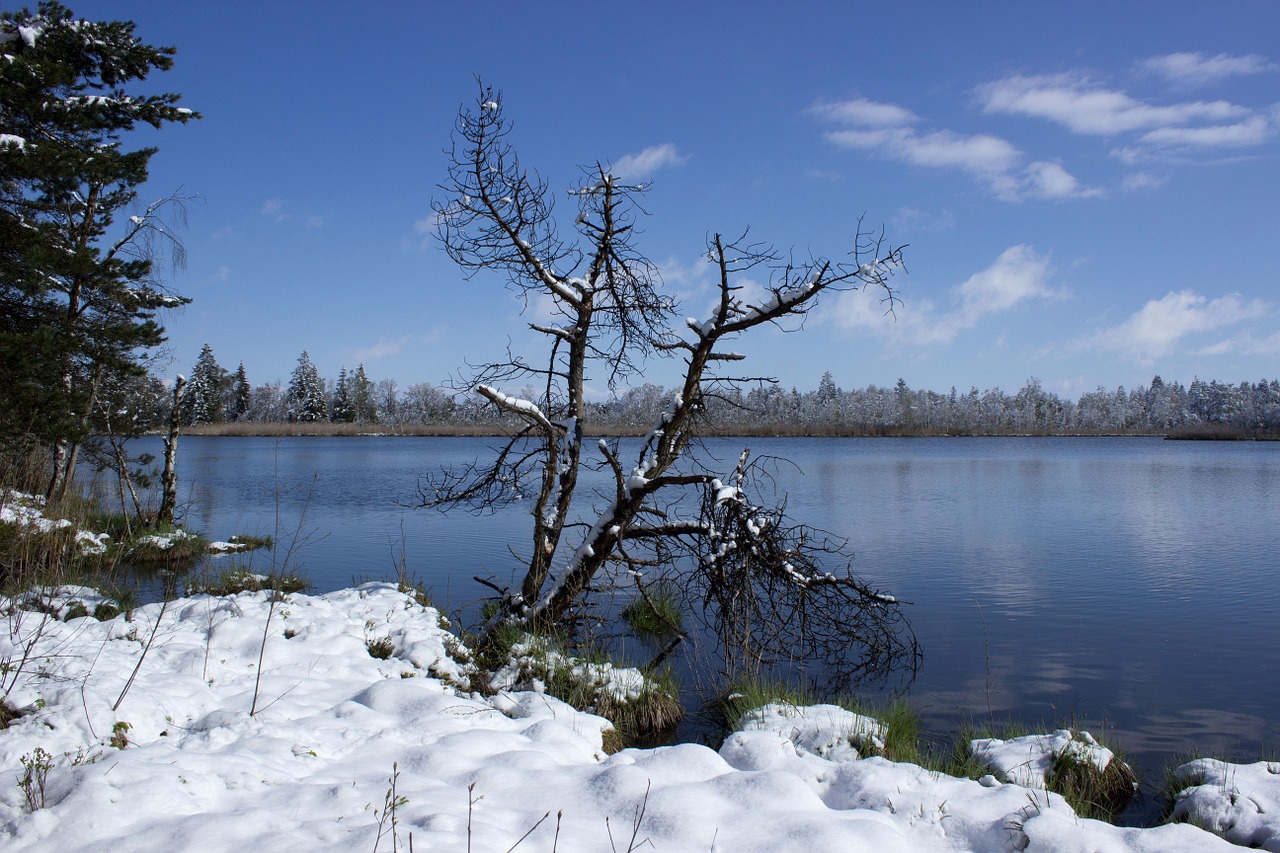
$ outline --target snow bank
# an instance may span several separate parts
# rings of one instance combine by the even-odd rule
[[[1176,777],[1189,786],[1177,795],[1173,817],[1207,829],[1238,845],[1270,851],[1280,851],[1280,762],[1258,762],[1250,764],[1234,764],[1214,759],[1200,759],[1180,766],[1175,772]]]
[[[201,595],[135,609],[133,620],[55,622],[33,614],[9,619],[0,635],[0,659],[18,660],[26,642],[35,642],[22,673],[0,676],[10,706],[24,710],[0,735],[0,846],[7,850],[307,850],[370,851],[383,831],[380,849],[392,850],[385,805],[393,766],[397,767],[395,825],[401,849],[446,850],[507,850],[547,812],[550,817],[519,846],[520,853],[610,850],[610,830],[624,850],[635,817],[643,811],[638,836],[658,851],[1075,851],[1233,851],[1235,847],[1188,823],[1151,830],[1123,829],[1076,817],[1060,796],[1010,785],[951,778],[913,766],[828,748],[863,723],[821,708],[759,714],[760,726],[728,737],[720,751],[693,744],[603,754],[603,721],[536,692],[510,692],[489,699],[461,691],[465,652],[441,627],[438,613],[388,584],[370,584],[321,596],[244,593],[226,599]],[[35,811],[29,810],[21,781],[38,748],[52,756]],[[366,644],[389,640],[392,657],[375,660]]]

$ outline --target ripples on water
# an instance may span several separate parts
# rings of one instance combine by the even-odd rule
[[[794,517],[847,538],[856,555],[855,570],[906,601],[926,659],[911,692],[929,727],[948,729],[965,719],[1010,714],[1029,721],[1104,720],[1137,763],[1156,767],[1172,753],[1237,751],[1247,758],[1280,741],[1279,612],[1277,530],[1280,444],[1169,442],[1152,439],[787,439],[714,440],[707,448],[729,470],[741,445],[781,461],[773,468]],[[524,547],[527,506],[488,516],[415,510],[417,478],[444,464],[467,462],[483,454],[490,440],[392,437],[275,439],[183,437],[178,467],[190,525],[220,539],[235,533],[271,533],[298,529],[315,534],[298,559],[320,592],[370,577],[392,577],[398,553],[439,598],[456,606],[481,593],[470,577],[480,573],[508,582],[519,565],[507,549]]]

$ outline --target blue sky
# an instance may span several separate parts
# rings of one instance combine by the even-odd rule
[[[708,234],[750,232],[784,250],[833,256],[847,252],[859,216],[910,248],[896,321],[853,293],[826,300],[798,335],[772,331],[736,343],[754,370],[806,390],[828,369],[843,388],[907,381],[912,388],[1018,388],[1032,375],[1060,395],[1197,376],[1235,382],[1280,376],[1280,5],[1274,2],[870,3],[530,3],[126,2],[70,2],[81,17],[135,20],[145,41],[179,48],[175,68],[154,83],[204,115],[202,121],[138,136],[159,148],[145,196],[196,192],[185,237],[189,263],[170,282],[195,302],[167,320],[176,373],[189,371],[205,341],[229,370],[243,360],[251,382],[286,380],[304,348],[327,378],[362,361],[372,379],[439,383],[461,366],[530,345],[519,304],[496,277],[463,280],[431,237],[429,216],[457,108],[475,99],[477,74],[500,89],[522,159],[560,191],[597,159],[634,178],[653,180],[641,242],[688,315],[704,314],[711,280],[698,260]],[[658,362],[648,378],[670,384],[674,369]]]

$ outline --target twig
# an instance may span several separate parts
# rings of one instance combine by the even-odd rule
[[[112,707],[113,712],[117,710],[134,682],[142,664],[155,638],[160,623],[170,601],[166,599],[163,603],[160,611],[153,625],[150,635],[130,676]]]
[[[511,853],[550,816],[549,809],[543,816],[520,837],[505,853]],[[558,836],[559,819],[557,825],[557,834]]]

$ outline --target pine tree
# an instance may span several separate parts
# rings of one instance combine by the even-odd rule
[[[367,376],[361,362],[349,378],[348,385],[348,392],[353,414],[353,420],[359,423],[372,423],[377,421],[378,416],[375,398],[373,392],[374,384]]]
[[[351,403],[349,391],[349,382],[345,366],[340,369],[330,410],[330,419],[334,422],[351,422],[355,420],[355,413]]]
[[[327,420],[327,408],[323,383],[307,352],[303,351],[298,360],[298,365],[292,374],[286,397],[286,403],[289,422],[311,422]]]
[[[231,421],[239,421],[247,415],[251,407],[252,391],[251,387],[247,380],[247,376],[243,362],[240,362],[237,370],[233,376],[232,385],[230,411],[229,417]]]
[[[179,95],[132,93],[125,87],[171,67],[174,49],[147,45],[135,38],[133,22],[81,22],[57,2],[42,2],[35,14],[27,10],[0,15],[0,116],[4,117],[0,151],[0,380],[7,392],[0,410],[0,428],[22,431],[55,450],[49,495],[61,493],[74,471],[77,447],[91,428],[88,419],[102,382],[115,376],[140,375],[145,353],[165,340],[156,312],[189,301],[166,293],[152,274],[156,247],[168,244],[179,261],[181,248],[173,233],[174,213],[180,219],[182,198],[171,196],[116,224],[117,213],[135,201],[155,148],[124,149],[125,134],[141,122],[155,127],[199,117],[178,105]]]
[[[187,425],[222,422],[224,410],[220,388],[225,371],[219,366],[210,345],[205,343],[190,376],[184,396],[183,422]]]

